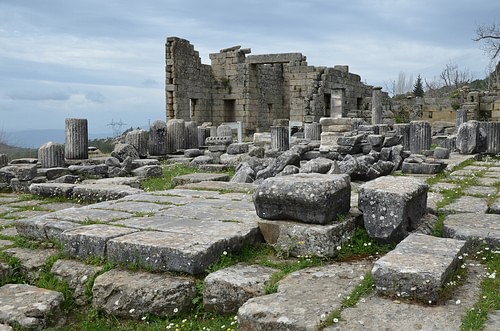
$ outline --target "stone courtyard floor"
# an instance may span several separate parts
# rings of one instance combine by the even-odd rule
[[[252,199],[251,186],[238,189],[237,185],[206,182],[163,191],[133,194],[120,199],[82,206],[78,203],[39,199],[24,195],[0,194],[0,285],[13,272],[23,272],[25,280],[36,279],[48,261],[54,262],[51,272],[69,282],[76,304],[92,305],[97,309],[118,317],[139,319],[148,314],[171,318],[188,311],[195,289],[195,279],[222,256],[262,240]],[[237,312],[241,330],[314,330],[331,312],[338,311],[340,316],[324,330],[459,330],[465,316],[481,298],[481,282],[486,278],[494,278],[500,270],[488,270],[482,261],[468,257],[463,265],[467,272],[466,280],[451,293],[444,302],[425,304],[398,298],[380,296],[374,291],[362,296],[353,307],[342,307],[342,303],[362,281],[373,266],[373,260],[337,262],[334,258],[327,265],[299,270],[281,280],[276,293],[260,296],[250,300]],[[500,240],[500,160],[474,162],[446,176],[436,177],[430,186],[427,208],[431,216],[418,232],[431,233],[439,221],[442,235],[452,238],[485,242],[494,254],[499,254]],[[62,294],[23,284],[6,284],[0,288],[0,331],[9,330],[11,324],[22,329],[43,329],[52,324],[57,329],[66,323]],[[499,287],[492,296],[496,298],[496,310],[488,314],[485,330],[500,330]],[[149,304],[145,288],[152,286],[166,300],[160,304]],[[44,243],[33,249],[19,244],[19,236]],[[85,287],[96,275],[91,303],[86,296]],[[356,207],[356,185],[353,185],[352,207]],[[454,164],[460,163],[464,159],[455,155]],[[115,268],[105,271],[106,262]],[[431,176],[418,176],[425,180]],[[61,246],[51,244],[60,241]],[[128,272],[124,266],[132,266]]]

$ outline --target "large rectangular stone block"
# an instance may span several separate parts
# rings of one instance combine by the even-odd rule
[[[373,267],[372,272],[377,291],[387,295],[417,299],[433,302],[438,301],[440,291],[453,272],[459,267],[460,256],[465,252],[467,241],[437,237],[416,233],[409,236],[398,244],[396,248],[378,260]]]
[[[417,228],[420,219],[426,212],[428,185],[416,178],[411,177],[393,176],[384,176],[368,182],[360,186],[359,193],[358,207],[363,213],[364,224],[369,236],[381,242],[398,242],[405,238],[410,231]]]
[[[272,177],[265,180],[257,189],[253,196],[254,203],[256,210],[258,216],[265,219],[278,220],[295,220],[300,222],[316,224],[326,224],[335,220],[338,215],[349,213],[350,205],[351,184],[349,175],[344,174],[336,175],[328,175],[312,173],[300,173],[294,175],[279,177]]]

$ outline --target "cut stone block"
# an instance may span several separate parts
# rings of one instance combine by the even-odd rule
[[[138,231],[133,229],[99,224],[94,224],[92,225],[82,226],[66,231],[61,234],[61,241],[63,245],[63,250],[71,256],[83,259],[94,257],[106,258],[106,249],[107,243],[110,239],[129,234]]]
[[[60,234],[64,231],[79,226],[78,224],[71,222],[64,221],[51,218],[50,214],[41,216],[35,217],[18,220],[16,223],[16,227],[18,234],[24,237],[36,240],[46,241],[49,240],[53,240],[60,241]]]
[[[466,242],[462,240],[435,237],[427,235],[414,233],[410,235],[398,244],[396,248],[375,262],[372,272],[377,291],[384,294],[406,298],[412,298],[435,302],[439,299],[439,293],[448,279],[459,267],[459,257],[466,251]]]
[[[172,183],[174,186],[183,185],[190,183],[196,183],[204,181],[220,181],[229,182],[230,178],[229,176],[225,174],[203,173],[193,173],[190,174],[178,176],[172,179]]]
[[[115,200],[127,196],[127,195],[138,194],[143,192],[143,190],[130,187],[126,185],[113,185],[111,186],[107,184],[91,184],[87,185],[78,185],[73,189],[72,198],[77,199],[83,201],[92,201]]]
[[[363,213],[364,226],[370,237],[380,242],[399,242],[408,235],[409,231],[416,229],[418,227],[420,218],[426,213],[427,207],[427,197],[428,185],[416,178],[411,177],[393,176],[385,176],[366,183],[359,187],[359,198],[358,207]]]
[[[461,213],[461,214],[448,215],[445,219],[443,225],[443,236],[451,238],[466,240],[469,242],[473,242],[486,241],[490,246],[495,247],[500,245],[500,215],[498,214]]]
[[[351,182],[348,174],[333,175],[313,174],[297,174],[288,176],[268,178],[259,186],[253,196],[256,211],[258,216],[265,219],[278,220],[295,220],[300,222],[318,224],[326,224],[335,220],[338,215],[347,214],[350,208]]]
[[[253,298],[247,301],[238,311],[239,330],[315,330],[324,316],[341,307],[342,300],[349,296],[357,284],[361,281],[360,279],[369,269],[369,265],[358,262],[329,265],[321,267],[308,268],[297,271],[287,276],[279,282],[278,293]]]
[[[251,298],[263,295],[265,294],[265,283],[269,281],[273,273],[277,271],[276,269],[255,265],[236,264],[237,265],[217,271],[208,275],[204,281],[203,305],[206,311],[215,312],[221,314],[234,314],[247,301]]]
[[[446,168],[446,164],[441,162],[432,162],[414,163],[404,162],[402,163],[402,167],[401,169],[403,173],[412,174],[436,174],[440,172]]]
[[[261,219],[259,222],[259,228],[266,242],[274,246],[285,254],[292,256],[319,256],[334,257],[338,255],[337,247],[342,245],[348,237],[352,237],[358,222],[355,216],[349,215],[343,220],[326,225],[306,224],[297,222],[285,221],[274,221]]]
[[[65,322],[65,316],[62,309],[63,299],[63,294],[55,291],[48,290],[25,284],[8,284],[0,287],[0,323],[10,324],[13,325],[18,324],[22,330],[40,330],[45,329],[51,326],[62,326]]]
[[[139,319],[145,316],[150,315],[166,318],[172,317],[176,315],[188,312],[192,304],[192,300],[196,294],[195,283],[193,279],[186,277],[173,276],[166,274],[156,274],[144,272],[135,272],[113,269],[101,275],[96,278],[92,289],[93,297],[93,305],[98,310],[103,311],[107,314],[121,317]]]
[[[31,184],[29,188],[31,194],[40,196],[45,197],[59,197],[70,198],[73,192],[74,187],[76,186],[75,184],[59,183],[40,183],[38,184]]]
[[[85,305],[89,303],[90,299],[86,293],[86,288],[88,280],[96,275],[103,268],[100,266],[96,266],[82,263],[82,262],[71,260],[57,260],[54,264],[50,272],[58,279],[66,281],[71,291],[76,304],[79,305]]]
[[[476,197],[468,196],[462,196],[453,202],[439,209],[439,212],[450,214],[455,213],[481,213],[483,214],[487,212],[488,208],[487,202],[485,199]]]
[[[242,193],[253,194],[258,186],[250,183],[229,182],[213,181],[204,181],[197,183],[193,183],[177,186],[177,188],[199,190],[225,191],[237,192]]]
[[[36,280],[39,276],[41,271],[50,257],[57,255],[58,251],[54,249],[31,249],[15,247],[3,251],[8,255],[14,257],[20,262],[19,271],[30,280]]]

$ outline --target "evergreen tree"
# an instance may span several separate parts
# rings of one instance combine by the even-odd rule
[[[424,95],[423,85],[421,76],[419,74],[414,85],[413,93],[415,97],[423,97]]]

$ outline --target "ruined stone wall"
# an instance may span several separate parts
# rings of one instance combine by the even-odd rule
[[[168,37],[166,43],[166,118],[170,119],[174,118],[188,120],[195,120],[199,122],[210,121],[210,110],[212,107],[212,101],[211,92],[213,80],[212,69],[210,66],[202,64],[198,52],[194,50],[194,46],[186,40],[174,37]]]

